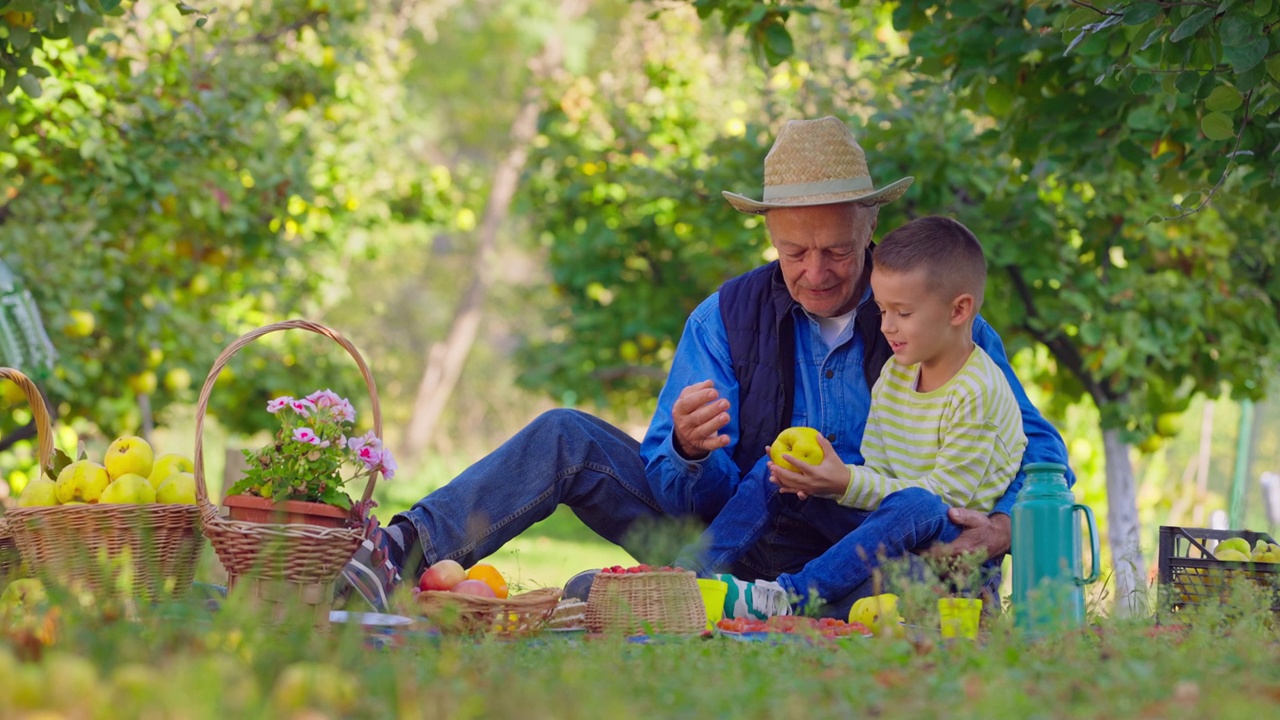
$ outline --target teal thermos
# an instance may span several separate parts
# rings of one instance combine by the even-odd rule
[[[1083,586],[1098,580],[1099,539],[1093,513],[1088,506],[1077,503],[1065,480],[1066,467],[1056,463],[1032,463],[1024,466],[1025,482],[1012,508],[1012,603],[1016,627],[1032,635],[1043,635],[1059,630],[1083,626],[1085,617]],[[1083,513],[1090,535],[1092,572],[1086,578],[1082,573],[1082,551],[1080,525],[1077,513]]]

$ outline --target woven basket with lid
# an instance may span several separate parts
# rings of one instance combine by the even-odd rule
[[[9,534],[31,572],[57,583],[83,587],[97,594],[113,593],[125,586],[142,598],[152,599],[181,594],[190,588],[203,541],[198,528],[198,510],[192,505],[152,504],[94,504],[15,508],[5,516],[0,534]],[[37,387],[18,370],[0,367],[0,378],[18,383],[32,409],[37,429],[37,450],[42,472],[47,474],[53,459],[53,439],[49,411]],[[133,578],[121,577],[125,571]]]
[[[374,380],[364,359],[352,343],[336,331],[317,323],[303,320],[290,320],[265,326],[249,332],[232,342],[216,359],[201,390],[197,406],[194,460],[198,502],[204,530],[229,575],[231,586],[243,586],[250,598],[264,608],[274,621],[296,620],[300,611],[306,613],[311,624],[318,628],[328,627],[335,580],[363,539],[363,528],[353,520],[343,527],[329,528],[305,524],[257,523],[231,520],[223,516],[209,498],[203,459],[204,424],[210,396],[218,376],[236,352],[255,340],[270,333],[293,329],[305,330],[331,339],[348,352],[360,370],[370,396],[375,436],[382,438],[382,425],[379,398]],[[372,496],[378,473],[370,473],[361,499],[367,502]]]
[[[696,575],[692,571],[678,570],[631,573],[600,573],[595,576],[588,595],[586,614],[586,626],[593,632],[633,634],[694,634],[703,632],[706,625],[706,612],[696,580]]]

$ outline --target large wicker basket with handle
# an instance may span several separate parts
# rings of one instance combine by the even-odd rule
[[[30,571],[58,583],[79,586],[99,594],[127,590],[148,600],[184,593],[191,586],[202,543],[198,528],[198,512],[196,506],[169,504],[94,504],[15,508],[5,516],[5,525]],[[37,429],[37,450],[42,473],[49,474],[54,450],[49,412],[40,391],[24,374],[12,368],[0,368],[0,378],[18,383],[32,409]]]
[[[596,575],[589,591],[586,612],[586,625],[593,632],[632,634],[693,634],[702,632],[706,625],[706,613],[694,572],[682,570],[629,573],[600,573]]]
[[[298,618],[299,611],[304,609],[313,627],[328,627],[335,580],[363,539],[363,529],[354,519],[343,527],[329,528],[306,524],[282,524],[246,522],[223,517],[210,499],[207,487],[203,457],[204,424],[211,392],[220,373],[236,352],[256,339],[273,332],[295,329],[306,330],[331,339],[348,352],[362,373],[370,397],[375,436],[381,438],[382,428],[379,398],[370,370],[355,346],[336,331],[317,323],[301,320],[290,320],[265,326],[245,334],[230,344],[216,359],[201,390],[197,406],[194,460],[198,501],[205,532],[229,575],[231,585],[244,585],[249,596],[268,611],[274,621]],[[378,473],[370,472],[362,501],[371,499]]]

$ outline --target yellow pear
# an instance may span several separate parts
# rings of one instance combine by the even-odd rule
[[[900,637],[903,633],[902,618],[897,610],[898,596],[891,593],[884,593],[879,595],[863,598],[856,601],[850,609],[849,622],[859,623],[871,630],[875,635],[885,637]]]
[[[1245,562],[1250,562],[1250,556],[1233,547],[1222,549],[1221,545],[1215,551],[1215,558],[1220,561]]]
[[[51,506],[59,504],[55,482],[43,477],[30,481],[19,496],[18,501],[18,507],[30,507]]]
[[[1238,537],[1230,537],[1219,542],[1215,551],[1215,557],[1221,550],[1231,549],[1236,550],[1247,556],[1250,554],[1251,549],[1249,543],[1244,538]]]
[[[60,502],[65,503],[73,501],[96,502],[103,490],[111,482],[107,469],[98,463],[86,460],[81,460],[68,465],[59,473],[57,481],[57,497]]]
[[[192,461],[184,456],[176,453],[166,453],[155,458],[151,473],[147,476],[154,489],[158,490],[165,480],[175,473],[192,473],[194,469]]]
[[[8,584],[0,595],[0,609],[6,609],[18,607],[29,609],[46,603],[48,599],[45,587],[39,579],[31,578],[23,578],[14,580]]]
[[[104,459],[105,466],[112,480],[117,479],[126,474],[135,474],[146,478],[152,473],[154,457],[153,450],[147,441],[137,436],[126,436],[115,439],[110,445]]]
[[[196,482],[193,474],[186,472],[179,472],[171,475],[164,481],[156,491],[156,502],[163,504],[181,504],[196,505]]]
[[[102,493],[99,499],[99,504],[147,504],[155,502],[156,497],[155,492],[147,478],[137,474],[125,474],[111,482]]]
[[[789,455],[806,463],[813,465],[821,463],[825,455],[824,450],[818,440],[820,434],[818,430],[810,427],[790,427],[781,431],[770,447],[770,459],[777,465],[788,470],[794,471],[798,470],[793,464],[785,459],[784,455]]]

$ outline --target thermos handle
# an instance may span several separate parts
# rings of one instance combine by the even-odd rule
[[[1073,514],[1077,509],[1084,512],[1090,537],[1091,559],[1092,566],[1090,575],[1086,578],[1074,578],[1077,585],[1091,584],[1099,580],[1099,559],[1100,553],[1098,533],[1093,513],[1089,506],[1081,504],[1072,505]]]

